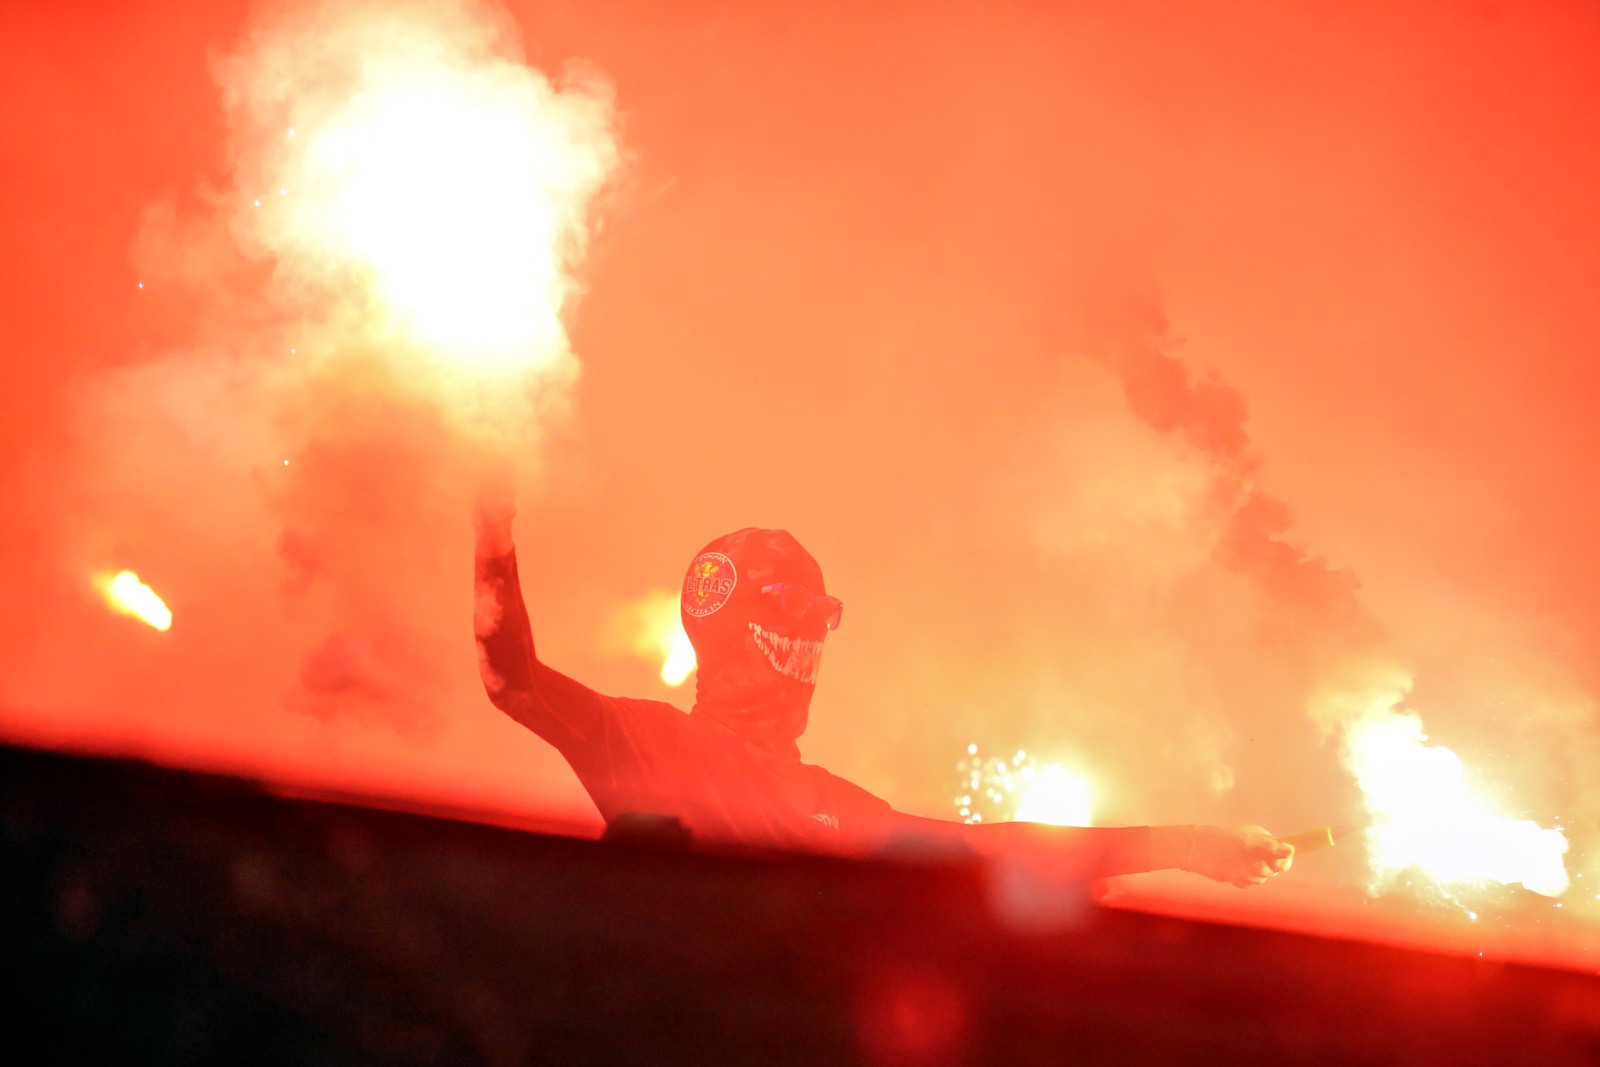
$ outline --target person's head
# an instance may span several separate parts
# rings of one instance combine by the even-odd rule
[[[838,625],[842,607],[837,599],[827,596],[820,566],[788,531],[749,528],[719,538],[706,545],[687,569],[680,602],[683,625],[696,651],[698,703],[716,707],[730,726],[778,745],[789,744],[803,732],[827,631]]]

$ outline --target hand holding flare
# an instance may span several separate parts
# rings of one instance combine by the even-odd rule
[[[1230,827],[1199,825],[1151,827],[1151,869],[1179,868],[1243,888],[1261,884],[1274,875],[1289,870],[1297,847],[1288,840],[1276,838],[1262,827],[1253,825]]]
[[[1289,870],[1295,855],[1331,847],[1363,832],[1379,820],[1368,819],[1359,822],[1323,827],[1277,838],[1258,826],[1244,826],[1231,829],[1213,826],[1177,826],[1152,828],[1153,866],[1174,866],[1243,888],[1263,883],[1271,876]],[[1176,859],[1179,848],[1184,850],[1183,858]]]

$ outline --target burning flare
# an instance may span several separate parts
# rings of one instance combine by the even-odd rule
[[[172,613],[156,593],[146,585],[132,571],[124,570],[113,576],[101,576],[96,578],[94,583],[113,612],[137,618],[159,631],[168,631],[172,622]]]
[[[609,89],[595,81],[556,85],[524,62],[510,19],[502,13],[444,0],[382,4],[351,4],[287,15],[223,68],[225,100],[247,148],[239,160],[240,231],[274,261],[283,290],[315,298],[346,338],[352,329],[392,358],[396,342],[409,342],[460,378],[491,388],[508,373],[547,371],[570,357],[561,314],[577,287],[571,271],[586,250],[588,206],[618,163]]]
[[[984,822],[986,808],[992,822],[1008,819],[1068,826],[1087,826],[1091,824],[1091,795],[1088,781],[1058,764],[1039,765],[1025,750],[1019,750],[1012,760],[979,757],[977,744],[969,744],[966,758],[956,765],[960,778],[959,793],[953,799],[959,815],[968,824]]]
[[[1091,814],[1090,793],[1087,781],[1057,765],[1046,765],[1035,774],[1033,766],[1025,767],[1022,772],[1022,794],[1014,815],[1016,821],[1036,822],[1067,826],[1089,826]]]
[[[697,667],[694,650],[683,628],[679,611],[679,594],[674,590],[654,592],[626,607],[623,617],[623,626],[628,632],[628,643],[633,653],[661,663],[660,676],[665,685],[675,687],[681,685]]]
[[[696,668],[697,662],[694,649],[679,619],[660,671],[661,679],[669,686],[680,686]]]
[[[1507,817],[1473,785],[1461,760],[1448,748],[1428,745],[1418,715],[1379,709],[1347,727],[1346,759],[1377,822],[1366,832],[1376,888],[1390,884],[1404,872],[1417,871],[1444,892],[1478,883],[1518,884],[1546,896],[1560,896],[1569,886],[1563,859],[1569,845],[1561,830],[1542,828],[1536,822]]]

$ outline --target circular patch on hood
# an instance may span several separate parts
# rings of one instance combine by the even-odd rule
[[[737,570],[729,557],[719,552],[707,551],[698,556],[691,564],[685,577],[682,595],[682,609],[688,615],[699,618],[713,614],[725,605],[737,583]]]

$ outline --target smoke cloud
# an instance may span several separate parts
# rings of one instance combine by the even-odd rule
[[[1570,883],[1561,858],[1569,850],[1565,837],[1532,821],[1506,819],[1472,791],[1460,759],[1446,748],[1427,748],[1419,715],[1397,710],[1411,692],[1413,677],[1391,646],[1391,639],[1360,601],[1358,579],[1290,541],[1291,509],[1255,484],[1262,465],[1245,431],[1246,407],[1243,397],[1214,374],[1197,375],[1177,357],[1167,320],[1152,307],[1133,305],[1122,319],[1098,323],[1106,334],[1088,341],[1116,374],[1129,410],[1160,434],[1178,440],[1212,464],[1213,478],[1205,501],[1214,523],[1213,559],[1222,569],[1244,576],[1260,595],[1262,645],[1294,666],[1306,689],[1306,708],[1324,736],[1338,741],[1342,760],[1362,790],[1368,818],[1379,820],[1367,832],[1373,858],[1372,889],[1386,889],[1415,868],[1424,879],[1435,878],[1447,889],[1458,883],[1517,882],[1548,896],[1561,896]]]
[[[437,740],[447,729],[446,707],[464,699],[451,661],[463,650],[459,613],[470,497],[482,478],[511,476],[532,485],[546,429],[560,426],[578,370],[563,324],[576,296],[596,198],[620,161],[609,88],[594,72],[577,71],[558,84],[524,61],[514,25],[499,8],[447,0],[297,5],[269,9],[246,24],[236,49],[214,64],[227,125],[228,183],[185,218],[169,200],[147,210],[138,246],[142,284],[192,308],[197,336],[182,350],[86,378],[77,391],[71,510],[94,521],[60,532],[69,572],[137,564],[174,606],[184,651],[140,680],[83,678],[74,694],[51,680],[48,702],[100,704],[232,747],[241,721],[351,722]],[[235,751],[223,758],[248,765],[252,755]]]
[[[688,702],[616,629],[715,535],[749,525],[789,528],[819,560],[847,611],[827,640],[803,755],[907,810],[950,818],[967,746],[1080,774],[1097,823],[1256,822],[1287,833],[1361,816],[1365,793],[1344,761],[1350,722],[1386,723],[1413,754],[1449,750],[1499,813],[1566,833],[1574,887],[1558,903],[1509,887],[1478,913],[1572,941],[1600,816],[1595,690],[1600,681],[1599,436],[1593,414],[1600,236],[1591,146],[1600,142],[1599,27],[1579,6],[1279,5],[855,5],[690,7],[610,0],[575,6],[344,3],[266,8],[156,0],[107,7],[64,2],[5,11],[0,101],[14,130],[0,184],[25,210],[0,227],[11,359],[0,363],[0,581],[16,610],[0,619],[0,695],[10,733],[326,785],[597,822],[561,757],[486,704],[472,647],[468,512],[478,470],[518,459],[520,563],[539,649],[553,666],[605,692]],[[1374,870],[1361,847],[1318,853],[1235,908],[1387,909],[1405,894],[1367,901]],[[90,578],[128,567],[174,609],[167,634],[106,610]],[[504,318],[503,286],[535,295]],[[1418,902],[1406,923],[1457,913]],[[427,98],[385,104],[413,78]]]

